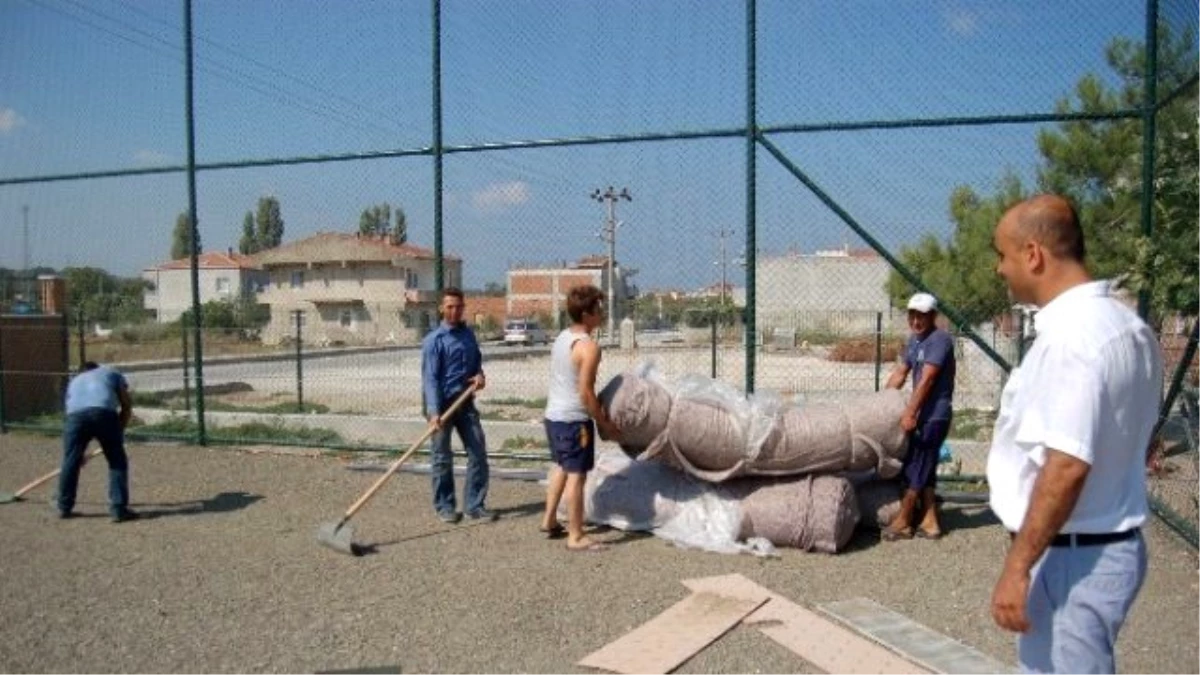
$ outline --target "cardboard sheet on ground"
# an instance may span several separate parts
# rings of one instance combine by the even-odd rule
[[[727,596],[718,592],[702,592],[694,593],[636,629],[581,660],[579,665],[621,673],[667,674],[732,628],[767,600],[767,593],[764,588],[758,595],[744,594],[738,597]]]

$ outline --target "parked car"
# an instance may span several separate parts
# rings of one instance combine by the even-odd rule
[[[504,343],[508,345],[523,345],[548,344],[550,340],[549,336],[534,319],[516,319],[505,322]]]

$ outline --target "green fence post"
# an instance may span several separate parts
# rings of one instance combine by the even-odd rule
[[[1147,0],[1145,19],[1145,62],[1143,99],[1141,108],[1142,116],[1142,173],[1141,216],[1143,236],[1150,240],[1154,231],[1154,207],[1155,185],[1157,93],[1158,13],[1158,0]],[[1139,316],[1146,320],[1150,312],[1150,287],[1155,282],[1151,276],[1138,292],[1137,307]]]
[[[295,319],[295,344],[297,395],[297,412],[303,412],[303,379],[302,356],[302,328],[303,310],[295,310],[293,312]]]
[[[185,411],[191,411],[190,390],[190,382],[187,329],[181,321],[182,362],[184,401],[184,405]]]
[[[882,312],[877,312],[876,320],[875,349],[875,391],[879,393],[881,386],[882,345]]]
[[[1017,365],[1021,365],[1025,351],[1025,315],[1024,311],[1019,311],[1018,318],[1017,343]]]
[[[194,106],[194,67],[192,17],[192,0],[184,0],[185,94],[185,118],[187,154],[186,168],[188,196],[188,212],[192,237],[190,257],[191,291],[193,318],[195,377],[197,393],[196,409],[197,433],[197,443],[202,446],[207,445],[204,391],[202,327],[202,308],[200,299],[199,254],[201,244],[197,212]]]
[[[746,231],[745,248],[747,260],[746,279],[745,336],[744,340],[745,358],[745,390],[747,394],[752,393],[755,387],[757,338],[756,291],[757,215],[756,158],[759,130],[757,122],[757,98],[756,81],[757,77],[756,0],[747,0],[745,17],[746,49],[746,119],[745,123],[746,181],[745,227]]]

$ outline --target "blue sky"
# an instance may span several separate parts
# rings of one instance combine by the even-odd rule
[[[443,0],[443,134],[446,145],[598,135],[734,128],[745,124],[745,7],[741,1]],[[1103,61],[1104,46],[1116,35],[1141,39],[1143,3],[1124,0],[1054,2],[761,0],[758,4],[758,118],[762,125],[881,119],[1049,112],[1087,71],[1110,77]],[[430,1],[196,0],[194,4],[196,150],[198,163],[418,148],[431,143]],[[735,230],[731,251],[741,251],[745,234],[745,144],[740,138],[451,154],[445,158],[444,248],[463,257],[467,286],[502,281],[508,266],[572,260],[604,250],[597,236],[605,208],[587,196],[596,187],[628,187],[635,200],[620,205],[617,259],[638,269],[641,288],[693,288],[719,279],[717,230]],[[173,0],[0,0],[0,178],[178,164],[186,161],[181,1]],[[883,243],[894,246],[948,231],[947,196],[960,183],[988,192],[1007,169],[1029,177],[1036,164],[1035,125],[778,135],[772,141]],[[188,205],[184,174],[0,187],[0,266],[21,267],[23,206],[28,206],[33,264],[94,265],[125,275],[167,259],[174,217]],[[354,231],[362,208],[385,201],[405,207],[412,243],[433,246],[433,170],[428,156],[203,172],[197,178],[199,221],[205,250],[236,247],[244,213],[266,194],[280,199],[288,242],[319,231]],[[765,254],[862,243],[767,153],[758,151],[758,247]]]

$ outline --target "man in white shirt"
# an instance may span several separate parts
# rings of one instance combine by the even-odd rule
[[[1144,463],[1162,389],[1162,367],[1157,338],[1141,319],[1110,295],[1109,283],[1093,281],[1085,267],[1085,245],[1075,209],[1062,197],[1041,194],[1015,206],[998,221],[993,242],[998,255],[997,273],[1005,280],[1014,301],[1038,305],[1035,342],[1004,388],[987,467],[992,509],[1013,536],[992,600],[992,616],[1001,627],[1018,633],[1018,659],[1024,672],[1115,672],[1114,645],[1125,616],[1137,596],[1146,573],[1146,547],[1139,530],[1147,515]]]

